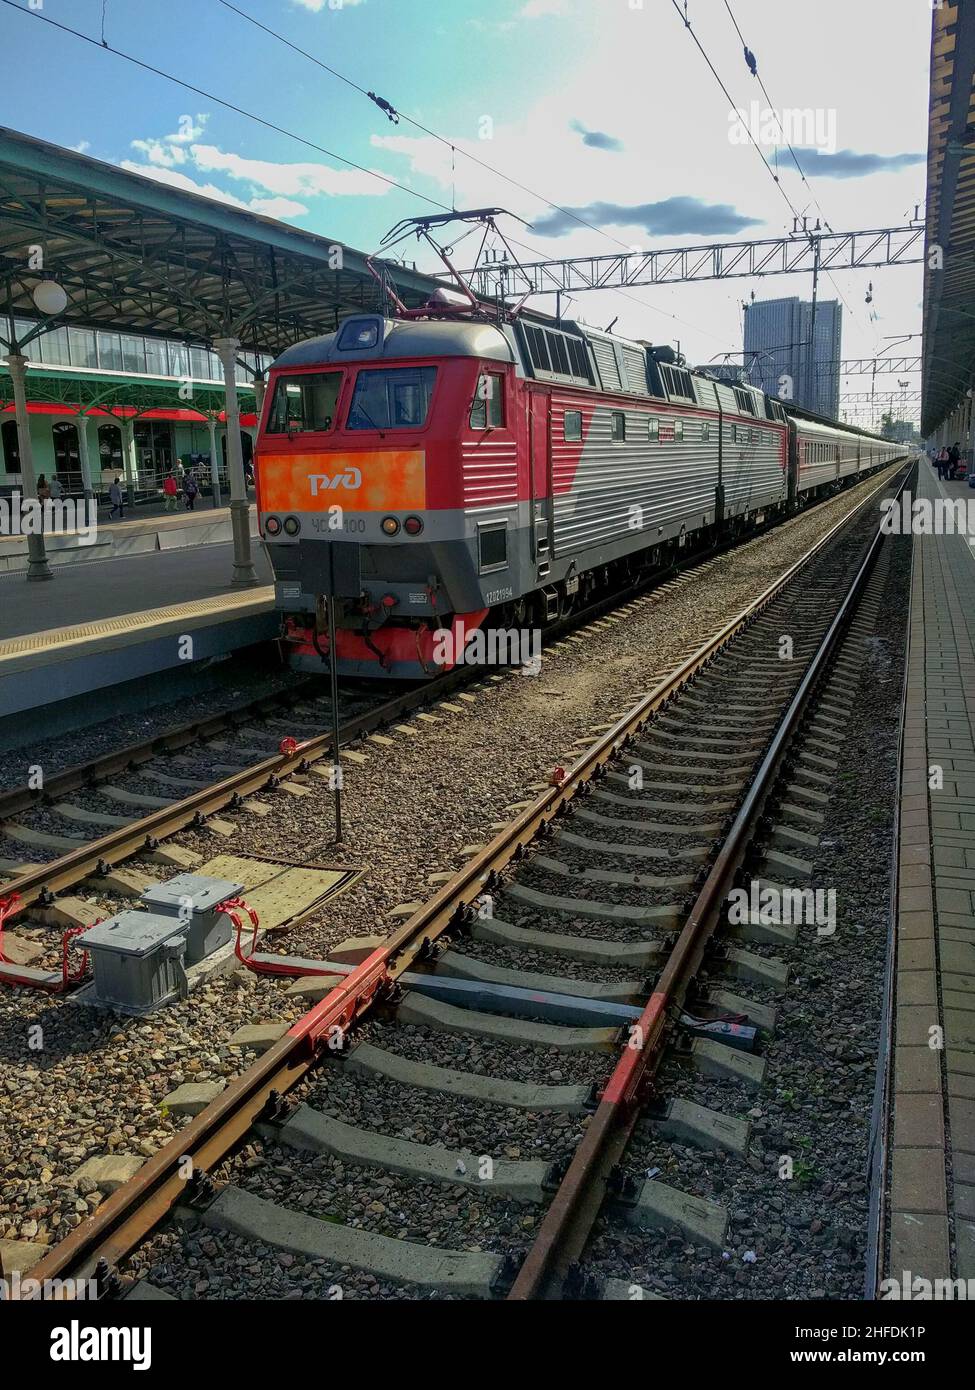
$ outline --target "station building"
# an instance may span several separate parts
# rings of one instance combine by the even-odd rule
[[[35,338],[30,345],[28,381],[31,436],[36,473],[49,480],[56,475],[69,495],[83,492],[83,456],[86,451],[94,493],[104,493],[116,475],[125,477],[130,499],[156,494],[169,470],[192,462],[204,485],[211,481],[212,454],[217,453],[220,484],[227,483],[226,441],[222,367],[217,353],[176,340],[78,327],[62,327]],[[0,357],[0,496],[21,486],[20,455],[10,375]],[[236,379],[241,405],[241,434],[245,465],[251,461],[257,428],[254,378],[268,367],[271,357],[242,353]],[[30,319],[14,319],[17,338],[26,338],[35,325]]]

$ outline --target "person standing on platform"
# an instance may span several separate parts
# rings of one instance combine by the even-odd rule
[[[46,478],[46,474],[41,473],[37,480],[37,498],[42,502],[50,499],[51,495],[51,490]]]
[[[56,474],[52,476],[50,487],[50,495],[53,500],[58,501],[64,499],[64,487]]]
[[[117,474],[113,481],[110,485],[108,493],[111,506],[110,519],[114,518],[117,512],[119,521],[124,518],[124,495],[119,476]]]
[[[186,474],[183,483],[183,489],[187,510],[193,511],[196,499],[199,493],[199,487],[194,470],[190,469]]]
[[[936,464],[939,479],[945,479],[948,461],[948,451],[946,446],[942,446],[937,456]]]
[[[948,452],[948,465],[947,476],[950,481],[955,478],[958,465],[960,461],[961,453],[959,443],[955,441]]]
[[[170,471],[164,480],[163,487],[166,511],[177,510],[178,486],[177,481],[172,471]]]

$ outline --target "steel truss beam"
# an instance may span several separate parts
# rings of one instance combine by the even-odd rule
[[[812,273],[818,251],[820,271],[875,268],[916,263],[922,260],[924,227],[910,226],[838,233],[800,234],[772,239],[623,252],[604,255],[545,260],[516,265],[499,259],[464,272],[478,296],[495,299],[499,292],[521,295],[530,284],[533,293],[564,293],[778,274]]]

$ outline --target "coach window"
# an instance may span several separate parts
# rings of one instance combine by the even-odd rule
[[[267,433],[284,434],[327,431],[332,428],[342,377],[341,372],[333,371],[321,373],[306,373],[279,377],[276,382],[273,400],[266,428]]]
[[[504,400],[504,377],[497,373],[486,373],[479,376],[477,390],[471,408],[469,424],[472,429],[484,429],[502,427],[505,423]]]
[[[684,424],[683,420],[676,420],[674,424],[674,437],[675,441],[682,441],[684,437]]]
[[[485,573],[505,568],[507,564],[507,524],[503,522],[478,526],[478,547],[479,573]]]
[[[582,438],[582,413],[578,411],[566,411],[563,418],[563,437],[566,442],[580,442]]]
[[[613,441],[624,441],[626,437],[626,420],[625,413],[620,411],[613,411],[611,417],[611,437]]]

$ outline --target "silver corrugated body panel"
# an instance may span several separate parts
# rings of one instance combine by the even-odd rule
[[[757,435],[757,442],[734,442],[735,427],[733,423],[724,423],[723,476],[726,508],[732,513],[786,499],[787,485],[785,464],[786,452],[786,438],[784,428],[767,423],[739,427]]]
[[[563,409],[579,408],[581,402],[553,402],[552,442],[554,507],[554,553],[559,556],[622,537],[639,535],[646,544],[654,539],[657,527],[685,523],[688,530],[700,526],[706,513],[713,520],[718,476],[717,420],[710,421],[710,440],[702,441],[699,417],[684,418],[684,440],[650,441],[647,436],[647,419],[658,418],[663,429],[682,417],[666,412],[626,410],[627,440],[611,440],[611,410],[600,406],[591,414],[584,409],[584,443],[577,467],[579,445],[563,442]],[[743,447],[740,452],[749,456],[733,461],[734,500],[758,505],[786,499],[786,485],[781,463],[782,443]]]
[[[622,385],[615,353],[612,343],[596,338],[590,338],[590,346],[596,361],[603,390],[620,390]]]
[[[518,497],[518,467],[517,446],[515,440],[495,432],[485,434],[476,440],[462,441],[461,454],[464,506],[468,510],[496,503],[509,504],[516,502]]]
[[[625,345],[620,345],[627,375],[626,389],[635,394],[649,395],[646,373],[646,360],[644,352]]]
[[[704,408],[712,410],[717,409],[716,388],[717,383],[695,376],[693,382],[695,392],[698,403]],[[735,407],[734,399],[732,398],[730,405],[721,407],[734,411]]]

